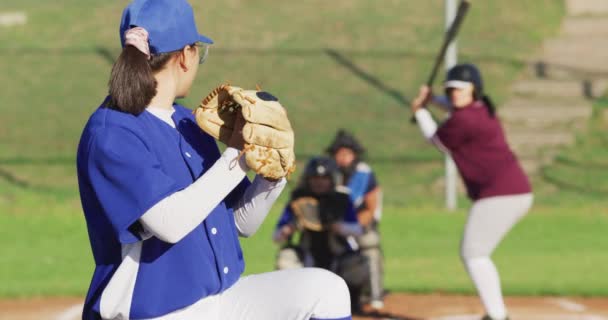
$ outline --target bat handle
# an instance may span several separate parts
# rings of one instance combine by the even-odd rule
[[[428,81],[427,80],[426,87],[427,85],[430,89],[431,88],[435,78],[435,75],[432,75]],[[410,123],[415,124],[417,123],[417,121],[415,117],[415,115],[412,115],[410,119]],[[425,107],[427,106],[422,106]]]

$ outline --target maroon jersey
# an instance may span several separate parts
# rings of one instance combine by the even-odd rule
[[[432,140],[447,149],[452,157],[466,186],[469,197],[473,200],[495,196],[521,194],[530,193],[531,189],[529,182],[516,157],[509,147],[502,128],[498,118],[491,116],[482,101],[476,101],[471,105],[464,108],[455,108],[451,116],[437,131]]]

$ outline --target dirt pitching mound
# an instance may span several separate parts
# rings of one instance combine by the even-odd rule
[[[483,309],[479,300],[476,296],[465,296],[434,294],[428,295],[418,295],[394,293],[387,296],[385,309],[378,314],[358,315],[353,319],[362,320],[368,319],[433,320],[479,320],[483,314]],[[549,297],[506,297],[506,303],[512,320],[608,320],[608,298]],[[45,298],[0,300],[0,320],[80,320],[83,297],[61,297],[59,298]]]

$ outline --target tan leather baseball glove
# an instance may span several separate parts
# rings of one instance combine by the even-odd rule
[[[266,92],[258,90],[245,90],[241,88],[229,85],[220,85],[203,99],[199,107],[195,111],[196,120],[201,129],[225,144],[242,150],[246,158],[247,165],[258,174],[270,180],[276,180],[287,176],[295,170],[294,133],[285,110],[276,97]]]
[[[322,231],[324,227],[321,220],[319,204],[318,200],[313,197],[301,197],[291,201],[290,206],[293,213],[296,218],[296,223],[299,229],[306,229],[314,231]]]

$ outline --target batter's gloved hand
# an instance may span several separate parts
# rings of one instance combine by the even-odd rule
[[[277,180],[287,176],[295,170],[294,133],[285,110],[274,96],[266,92],[257,90],[245,90],[241,88],[228,85],[220,85],[203,99],[199,107],[195,110],[196,120],[201,129],[230,147],[241,149],[245,156],[248,167],[265,178],[271,180]]]

